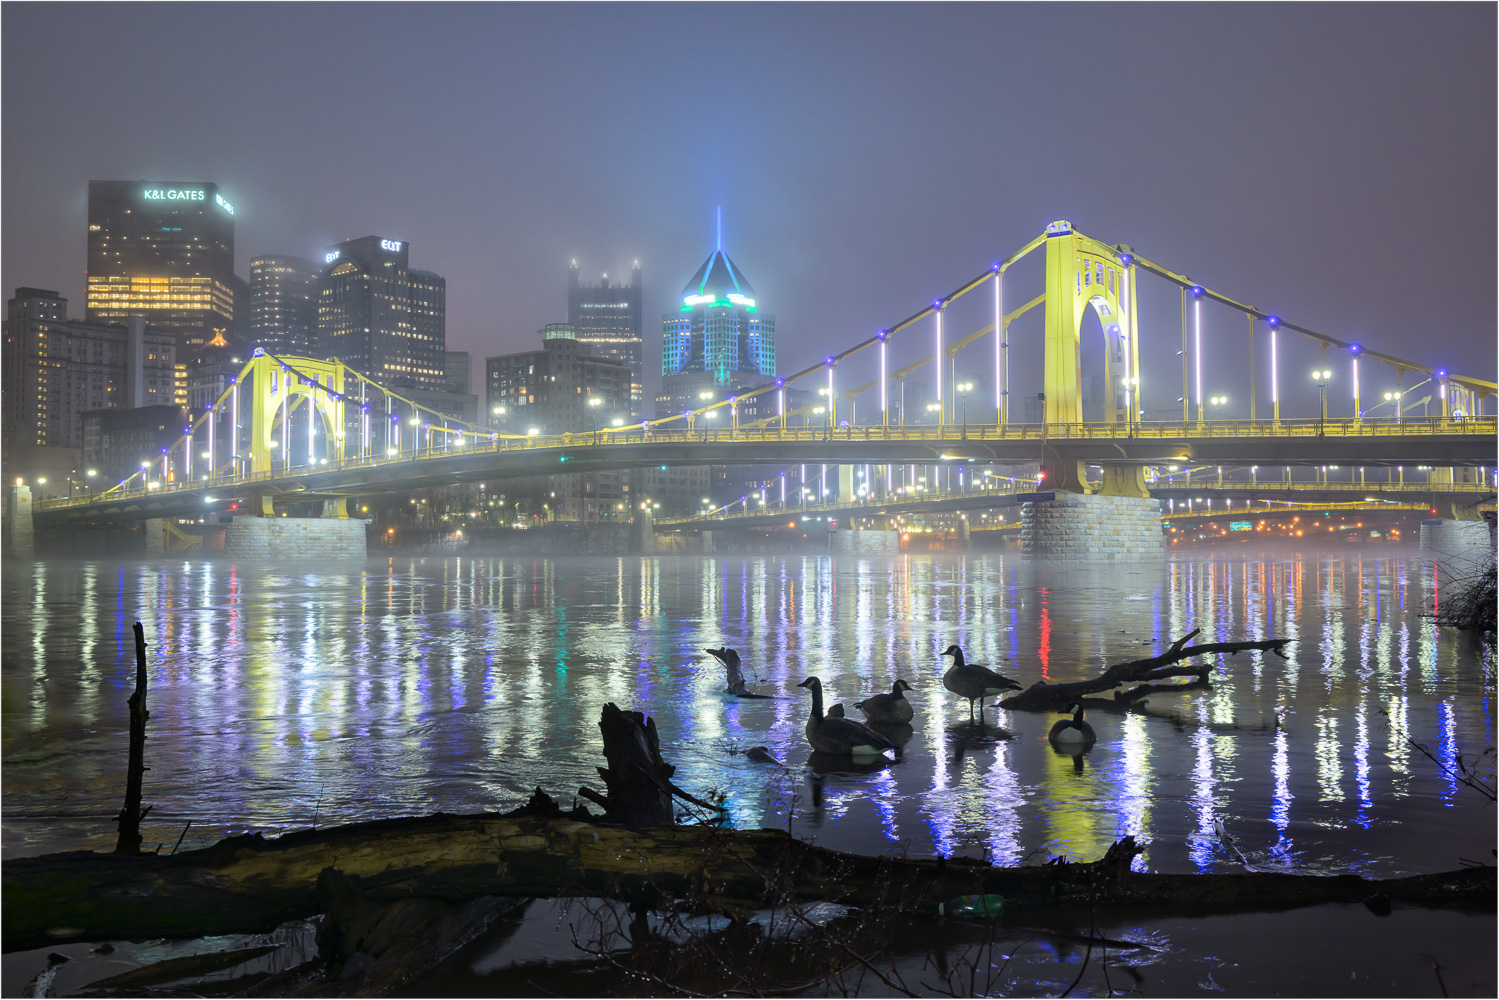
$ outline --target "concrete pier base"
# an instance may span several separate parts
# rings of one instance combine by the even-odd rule
[[[714,532],[705,530],[700,532],[701,547],[701,551],[706,554],[710,554],[715,551]]]
[[[144,521],[145,537],[145,554],[147,558],[165,556],[165,529],[163,520],[158,517]]]
[[[1495,558],[1495,548],[1486,522],[1477,520],[1432,519],[1421,521],[1419,537],[1419,548],[1423,553],[1472,560],[1475,564],[1482,565]]]
[[[31,489],[26,485],[7,487],[3,523],[3,536],[0,540],[0,549],[5,557],[35,559],[35,549]]]
[[[364,520],[349,518],[273,518],[250,515],[235,517],[225,530],[224,552],[227,557],[251,560],[363,560],[367,555]]]
[[[650,509],[642,509],[635,512],[630,531],[629,551],[633,553],[646,554],[654,554],[657,550],[653,514]]]
[[[1150,498],[1075,493],[1056,491],[1054,500],[1021,504],[1021,552],[1029,558],[1086,561],[1111,561],[1164,559],[1166,552],[1160,513],[1160,501]]]
[[[890,530],[841,528],[829,533],[829,549],[830,553],[869,554],[895,554],[899,552],[899,532]]]

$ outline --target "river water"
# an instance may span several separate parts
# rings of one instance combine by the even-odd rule
[[[1018,555],[542,558],[393,556],[354,565],[239,565],[218,561],[6,563],[3,580],[3,847],[7,857],[78,848],[111,849],[122,794],[136,619],[144,623],[151,675],[145,841],[171,845],[191,819],[184,849],[248,830],[265,833],[399,815],[511,809],[539,786],[569,806],[579,784],[599,787],[598,711],[606,701],[653,716],[682,788],[722,794],[735,827],[779,826],[829,847],[866,853],[977,856],[999,864],[1095,858],[1126,833],[1148,845],[1136,867],[1169,872],[1267,870],[1385,876],[1458,868],[1460,857],[1493,863],[1495,807],[1442,771],[1493,746],[1493,660],[1481,647],[1424,619],[1456,570],[1406,548],[1180,554],[1163,563],[1068,565],[1024,562]],[[1024,683],[1084,679],[1116,661],[1150,656],[1194,628],[1201,643],[1289,637],[1289,659],[1254,652],[1223,658],[1207,691],[1153,695],[1146,714],[1089,716],[1099,742],[1079,760],[1052,750],[1045,734],[1057,716],[988,710],[986,727],[970,724],[967,702],[941,687],[948,643]],[[811,759],[802,731],[810,699],[796,684],[814,674],[846,706],[905,677],[917,715],[897,762],[869,772]],[[724,670],[703,649],[725,645],[739,650],[750,687],[774,697],[744,701],[724,694]],[[1494,920],[1465,921],[1488,968],[1474,982],[1492,993]],[[733,752],[765,745],[784,769]],[[1220,821],[1245,863],[1219,841]]]

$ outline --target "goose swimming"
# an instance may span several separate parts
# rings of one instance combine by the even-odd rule
[[[890,724],[905,724],[910,722],[914,715],[912,705],[904,696],[904,690],[911,690],[911,685],[902,679],[896,679],[889,693],[878,693],[855,704],[865,715],[868,722]]]
[[[881,755],[884,751],[895,749],[894,743],[860,723],[840,716],[824,715],[821,680],[814,676],[803,681],[797,686],[811,688],[812,706],[805,729],[808,741],[814,750],[839,756],[870,757]]]
[[[720,649],[705,649],[706,652],[714,656],[722,662],[726,670],[727,676],[726,692],[742,698],[767,698],[771,696],[751,692],[746,686],[740,664],[740,658],[736,651],[727,647]]]
[[[961,648],[953,643],[941,655],[954,657],[954,664],[944,673],[943,684],[946,689],[969,700],[971,718],[974,700],[978,700],[981,716],[985,697],[999,694],[1007,690],[1018,690],[1022,688],[1021,684],[1003,676],[985,666],[966,663]]]
[[[1048,738],[1051,742],[1081,747],[1096,742],[1096,733],[1089,723],[1083,720],[1084,709],[1081,703],[1075,702],[1066,707],[1064,714],[1071,714],[1073,718],[1058,720],[1049,732]]]

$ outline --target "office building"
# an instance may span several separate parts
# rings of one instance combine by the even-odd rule
[[[80,416],[83,429],[82,459],[85,466],[97,474],[87,479],[86,488],[96,490],[109,489],[140,471],[143,464],[150,463],[152,475],[148,481],[160,481],[159,469],[163,451],[181,440],[183,429],[191,420],[190,411],[184,407],[168,405],[149,405],[128,409],[99,409],[87,411]]]
[[[469,352],[445,351],[445,381],[452,392],[468,394],[471,387],[471,356]]]
[[[234,276],[234,207],[211,182],[89,181],[88,198],[86,321],[95,324],[121,323],[132,316],[142,316],[151,328],[176,336],[179,360],[194,365],[209,346],[232,347],[242,332],[236,325],[243,282]]]
[[[152,327],[137,315],[118,325],[67,320],[67,300],[54,291],[22,287],[8,300],[4,332],[3,381],[3,420],[12,443],[32,446],[78,448],[83,444],[82,413],[96,408],[122,409],[155,405],[185,405],[187,401],[186,370],[176,359],[177,338],[172,333]]]
[[[612,284],[605,273],[597,284],[582,283],[577,261],[570,264],[568,284],[568,323],[576,331],[577,339],[593,356],[608,358],[625,364],[631,371],[631,418],[638,419],[644,413],[642,295],[640,262],[634,262],[629,283]]]
[[[287,255],[263,255],[251,259],[250,269],[248,323],[248,348],[260,347],[270,353],[317,357],[318,339],[318,282],[320,267],[310,259]]]
[[[543,342],[540,350],[487,358],[485,402],[489,423],[505,433],[526,435],[533,429],[542,434],[584,433],[630,421],[631,369],[613,358],[593,356],[570,324],[549,324],[540,332]],[[561,520],[582,520],[618,516],[620,503],[628,505],[628,475],[617,471],[592,474],[551,477],[551,508]]]
[[[714,250],[683,289],[679,310],[663,314],[662,368],[663,390],[657,401],[657,417],[696,407],[699,395],[704,391],[723,390],[734,384],[760,385],[776,375],[775,317],[760,310],[755,291],[738,268],[721,248]]]
[[[336,357],[380,384],[396,388],[408,387],[436,391],[445,390],[445,279],[431,272],[409,269],[407,242],[374,235],[342,242],[327,249],[318,283],[318,351],[322,357]]]

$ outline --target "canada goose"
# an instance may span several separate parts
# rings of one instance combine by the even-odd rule
[[[896,679],[889,693],[878,693],[860,702],[855,703],[855,707],[861,709],[869,722],[892,724],[900,724],[909,723],[913,717],[913,709],[911,704],[904,696],[903,691],[912,689],[910,685],[902,679]]]
[[[1049,740],[1055,743],[1078,745],[1092,744],[1096,739],[1096,732],[1083,718],[1084,709],[1081,703],[1074,702],[1067,707],[1064,714],[1071,714],[1073,718],[1058,720],[1051,729],[1048,735]]]
[[[706,652],[714,656],[722,662],[726,670],[727,676],[726,692],[739,697],[750,698],[768,698],[769,696],[751,692],[746,686],[740,664],[740,659],[736,651],[726,647],[721,649],[705,649]]]
[[[811,688],[813,702],[805,730],[809,744],[817,751],[840,756],[867,757],[875,756],[896,747],[891,741],[858,722],[838,716],[824,715],[822,688],[819,677],[809,677],[797,686]]]
[[[954,664],[944,673],[943,684],[945,688],[969,700],[971,718],[974,700],[978,700],[981,715],[984,697],[998,694],[1004,691],[1021,689],[1022,685],[982,665],[965,663],[963,652],[959,646],[952,644],[941,655],[954,657]]]

